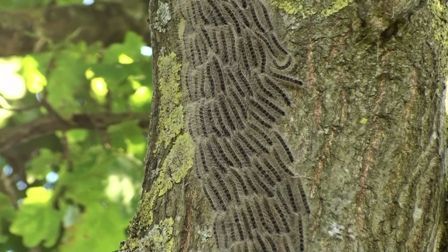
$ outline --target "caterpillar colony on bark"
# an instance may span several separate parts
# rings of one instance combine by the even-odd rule
[[[284,116],[291,102],[287,91],[288,87],[300,87],[303,83],[290,73],[295,66],[294,59],[279,39],[267,4],[261,0],[179,0],[180,13],[185,20],[185,27],[182,40],[182,89],[185,94],[187,128],[197,146],[195,156],[195,171],[202,184],[205,195],[215,213],[213,231],[219,251],[305,251],[304,220],[310,211],[300,177],[291,168],[294,161],[294,156],[278,129],[279,120]]]

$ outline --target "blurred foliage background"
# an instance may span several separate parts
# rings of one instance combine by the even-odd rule
[[[148,45],[146,29],[146,1],[104,0],[0,0],[0,252],[45,251],[81,252],[88,251],[102,252],[115,250],[125,238],[126,228],[135,211],[143,178],[143,163],[146,145],[145,134],[148,122],[152,91],[151,86],[151,49]]]

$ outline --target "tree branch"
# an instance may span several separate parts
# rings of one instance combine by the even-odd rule
[[[148,38],[148,34],[145,21],[136,19],[128,14],[124,9],[122,4],[108,2],[106,3],[97,3],[92,6],[73,5],[61,6],[48,6],[47,8],[22,10],[18,11],[0,11],[0,57],[23,54],[41,51],[47,48],[49,44],[61,42],[69,38],[75,41],[83,41],[90,43],[101,41],[106,45],[116,42],[121,42],[126,32],[131,31],[144,35]]]
[[[112,125],[131,120],[139,120],[140,125],[145,128],[146,128],[149,122],[147,116],[139,114],[130,114],[126,113],[120,114],[101,113],[97,114],[76,114],[64,122],[53,116],[45,116],[26,124],[11,128],[0,129],[0,153],[1,153],[17,145],[45,135],[47,135],[59,130],[67,130],[79,128],[90,129],[105,129]]]

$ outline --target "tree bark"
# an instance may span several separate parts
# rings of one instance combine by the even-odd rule
[[[448,12],[446,1],[436,0],[421,1],[355,0],[324,1],[298,0],[271,0],[266,3],[276,26],[275,32],[279,34],[298,65],[296,76],[305,82],[305,89],[288,89],[293,104],[276,127],[287,141],[295,160],[291,167],[300,176],[310,209],[310,215],[303,215],[303,230],[305,251],[443,251],[446,187],[445,83],[448,72],[448,32],[447,28]],[[189,109],[188,92],[181,84],[181,70],[185,60],[185,52],[182,48],[189,23],[181,14],[179,2],[153,0],[150,5],[150,18],[154,51],[154,95],[150,131],[150,141],[141,203],[138,212],[130,226],[128,240],[122,244],[120,251],[223,251],[213,230],[214,222],[218,214],[204,194],[203,183],[207,182],[197,176],[198,163],[194,159],[194,150],[198,149],[197,142],[188,129],[187,122],[193,115]],[[238,4],[259,2],[260,0],[237,0]]]

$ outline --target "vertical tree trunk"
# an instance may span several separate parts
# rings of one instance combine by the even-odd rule
[[[190,19],[188,8],[195,14],[193,3],[217,5],[209,15],[219,17],[219,12],[227,6],[238,15],[238,7],[254,8],[258,13],[248,17],[251,29],[276,33],[281,40],[279,47],[284,46],[297,63],[297,70],[289,74],[293,82],[296,77],[303,80],[305,89],[287,88],[283,83],[277,86],[288,94],[292,103],[282,118],[274,116],[275,131],[266,131],[271,136],[278,131],[285,139],[295,161],[288,165],[298,179],[290,185],[303,184],[304,193],[300,193],[300,185],[293,188],[291,202],[282,207],[288,222],[303,220],[303,227],[291,225],[297,237],[291,238],[291,251],[442,251],[446,192],[445,135],[445,81],[448,75],[448,7],[444,0],[375,1],[367,0],[343,0],[325,1],[303,0],[165,0],[155,0],[150,2],[150,22],[154,52],[154,94],[145,180],[140,207],[129,229],[129,239],[121,246],[121,251],[219,251],[234,245],[235,252],[240,239],[236,224],[227,224],[228,244],[221,243],[219,231],[214,230],[221,215],[226,215],[230,210],[214,206],[215,199],[206,198],[208,176],[201,176],[198,152],[202,138],[187,123],[194,117],[188,85],[180,84],[195,73],[185,70],[185,65],[197,58],[200,64],[200,47],[191,56],[185,45],[186,39],[197,27]],[[279,237],[287,231],[274,232],[272,236],[264,235],[262,220],[255,220],[256,225],[248,230],[254,251],[260,251],[264,240],[266,251],[277,246],[277,251],[287,247]],[[260,218],[266,215],[268,221],[277,218],[268,218],[270,201],[262,200]],[[301,201],[300,209],[293,211],[294,200]],[[238,208],[238,204],[230,200],[223,205]],[[264,27],[268,19],[272,21],[274,29]],[[280,52],[274,52],[267,58],[278,59]],[[261,3],[266,5],[268,18],[264,17]],[[260,15],[260,27],[256,29],[256,15]],[[309,202],[310,214],[302,207]],[[289,194],[277,193],[273,202],[278,198]],[[268,198],[263,192],[255,198]],[[262,51],[269,42],[255,49]],[[304,245],[300,240],[299,234],[304,234]],[[225,222],[238,222],[226,217]],[[272,72],[258,76],[273,76]],[[219,26],[221,21],[211,25]],[[277,192],[282,190],[272,186]]]

